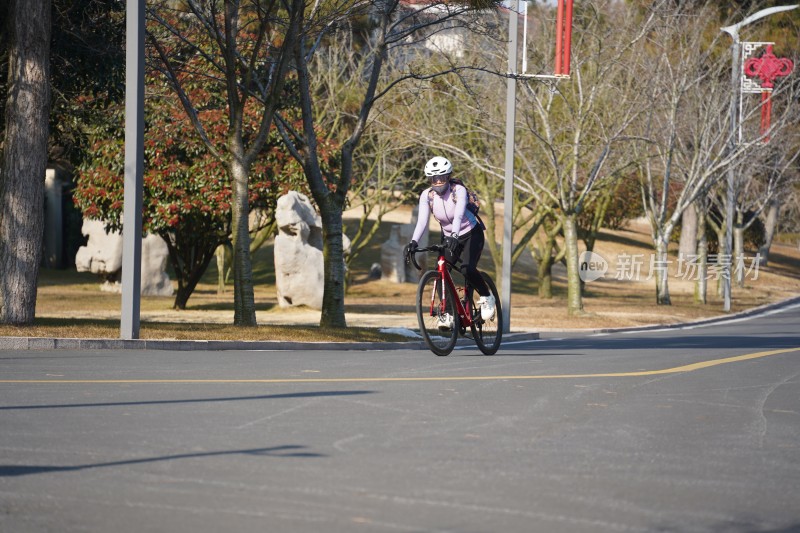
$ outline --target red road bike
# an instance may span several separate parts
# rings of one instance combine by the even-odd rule
[[[496,305],[494,316],[487,321],[482,318],[480,308],[477,304],[478,296],[457,265],[446,260],[445,245],[432,245],[425,248],[418,248],[411,253],[411,259],[417,270],[422,270],[416,259],[415,253],[432,251],[438,253],[437,268],[424,273],[419,282],[416,300],[416,310],[420,331],[426,344],[435,355],[444,356],[449,355],[456,345],[459,335],[472,338],[480,350],[488,356],[496,353],[501,343],[503,326],[503,315],[496,287],[492,279],[485,272],[480,273],[495,299]],[[462,285],[456,287],[451,274],[451,270],[459,273],[464,280]]]

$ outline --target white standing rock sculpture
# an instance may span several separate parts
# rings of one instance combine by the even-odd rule
[[[166,272],[169,255],[169,251],[166,243],[162,237],[153,234],[149,234],[143,239],[142,246],[142,264],[141,273],[142,295],[172,296],[174,293],[174,288],[169,276]]]
[[[106,233],[103,221],[85,219],[82,226],[82,234],[88,237],[88,243],[79,249],[75,257],[76,267],[79,272],[89,272],[101,276],[105,281],[100,290],[111,292],[121,292],[120,280],[122,267],[123,239],[119,232]],[[168,255],[167,244],[157,235],[148,234],[142,241],[141,295],[170,296],[175,292],[166,270]]]
[[[403,228],[399,225],[392,225],[390,231],[390,235],[388,240],[381,245],[381,278],[396,283],[403,283],[409,280],[407,273],[407,267],[403,253],[404,246],[409,242],[404,240],[402,233]]]
[[[389,239],[381,245],[381,278],[396,283],[417,283],[422,273],[426,270],[427,260],[427,253],[420,253],[416,255],[417,262],[422,266],[422,271],[417,271],[413,264],[406,264],[403,254],[404,247],[411,241],[416,224],[419,209],[415,207],[412,213],[412,223],[395,225],[391,226]],[[421,247],[427,247],[429,232],[425,232],[418,244]]]
[[[274,255],[277,297],[280,307],[299,306],[303,305],[316,309],[321,309],[324,283],[323,236],[321,219],[306,195],[291,191],[278,199],[276,210],[276,219],[278,230],[274,243]],[[351,241],[343,234],[345,254],[349,249]]]

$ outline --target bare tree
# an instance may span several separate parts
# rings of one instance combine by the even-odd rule
[[[659,24],[653,33],[641,76],[649,81],[650,114],[643,135],[651,140],[642,164],[642,192],[646,211],[650,221],[655,253],[653,264],[657,304],[671,304],[668,285],[668,246],[672,234],[685,211],[693,205],[698,212],[698,236],[705,221],[709,208],[704,196],[711,194],[709,199],[714,200],[725,196],[713,194],[716,183],[720,181],[731,166],[737,167],[736,190],[740,192],[752,184],[750,172],[742,171],[746,157],[756,157],[765,138],[758,134],[745,136],[741,142],[731,143],[729,58],[719,42],[717,5],[709,2],[701,5],[668,5],[657,12]],[[774,133],[788,125],[790,115],[786,111],[774,121]],[[715,229],[720,235],[726,224],[720,220]],[[705,302],[704,285],[698,291],[698,298]],[[725,213],[724,206],[716,206],[715,212]],[[751,109],[745,121],[759,110]],[[746,225],[740,216],[740,226]],[[715,38],[708,40],[709,32]]]
[[[706,42],[706,27],[717,20],[716,13],[709,3],[701,7],[669,6],[658,12],[659,24],[651,39],[650,53],[646,54],[641,76],[648,80],[649,114],[643,135],[651,140],[642,159],[642,190],[644,207],[650,222],[655,254],[652,267],[656,285],[656,302],[667,305],[671,303],[668,284],[668,247],[671,236],[685,211],[699,198],[711,191],[715,183],[724,176],[724,171],[755,146],[755,142],[744,142],[729,150],[730,131],[729,114],[730,90],[728,77],[729,65],[726,55],[717,48],[718,34],[711,43]]]
[[[763,251],[765,255],[760,264],[766,263],[777,220],[781,199],[792,187],[798,183],[797,162],[800,157],[800,150],[787,139],[782,142],[774,137],[770,143],[762,147],[748,165],[743,167],[735,183],[735,197],[733,233],[733,258],[736,267],[734,273],[736,286],[743,287],[745,274],[744,239],[745,232],[759,219],[765,211],[769,213],[765,246],[760,247],[759,254]]]
[[[50,70],[51,0],[12,0],[5,8],[8,16],[3,29],[9,34],[8,79],[4,132],[0,147],[0,324],[30,324],[34,321],[43,227],[43,190],[47,159],[48,123],[50,104]]]
[[[781,206],[781,214],[777,222],[776,233],[800,234],[800,185],[797,185],[790,189],[782,199]],[[800,239],[795,239],[795,246],[800,247]]]
[[[779,206],[776,200],[787,193],[797,181],[796,169],[800,151],[797,141],[797,118],[800,107],[797,96],[800,89],[800,81],[793,77],[777,80],[774,89],[769,96],[771,121],[769,131],[763,131],[760,122],[753,118],[743,127],[745,136],[762,142],[744,158],[734,181],[733,260],[736,267],[734,271],[736,286],[744,287],[744,232],[757,221],[768,208],[773,218],[772,231],[776,222]],[[743,109],[750,109],[749,115],[761,115],[764,99],[752,97],[743,102]]]
[[[709,69],[710,53],[699,53],[703,27],[709,20],[708,10],[700,12],[680,6],[659,11],[659,23],[652,39],[652,52],[641,62],[643,78],[650,81],[647,91],[650,102],[644,135],[653,141],[645,148],[649,153],[642,155],[642,190],[644,207],[650,222],[655,255],[652,267],[655,271],[657,304],[670,304],[667,265],[667,249],[672,232],[683,214],[702,191],[707,191],[714,181],[722,177],[723,164],[707,165],[710,159],[724,152],[727,122],[718,119],[725,116],[729,99],[723,85],[725,66],[721,59]],[[687,167],[677,169],[677,160],[684,154]],[[679,188],[681,196],[675,205],[674,196]],[[681,147],[688,147],[688,154],[681,153]]]
[[[556,213],[563,231],[568,280],[568,311],[572,315],[583,311],[578,259],[578,216],[584,209],[596,185],[614,174],[616,169],[610,163],[612,151],[622,142],[630,140],[629,129],[644,111],[635,71],[630,65],[630,55],[649,28],[650,21],[638,19],[631,10],[616,3],[599,1],[588,2],[587,8],[576,16],[573,38],[574,69],[570,80],[560,83],[556,91],[540,85],[527,87],[525,94],[528,103],[521,108],[530,112],[526,121],[530,132],[536,140],[526,152],[532,162],[527,164],[530,173],[519,178],[538,194],[539,203],[556,206]]]
[[[531,246],[531,253],[534,259],[537,263],[538,271],[538,296],[545,299],[549,299],[553,297],[552,286],[552,269],[555,264],[564,260],[566,251],[564,247],[559,246],[557,239],[562,233],[561,228],[561,222],[551,211],[542,223],[542,231],[540,235],[535,238],[536,243]]]
[[[613,188],[595,188],[624,163],[613,156],[612,144],[617,149],[625,138],[625,130],[643,106],[635,106],[636,95],[626,77],[631,70],[622,60],[642,34],[640,27],[627,42],[622,36],[626,32],[605,23],[604,16],[621,8],[610,3],[595,2],[579,18],[575,56],[580,58],[574,79],[555,87],[534,82],[525,88],[518,104],[520,121],[516,167],[522,168],[515,177],[513,228],[524,233],[515,238],[512,262],[533,242],[534,256],[540,267],[540,287],[549,287],[549,274],[554,260],[561,260],[567,249],[555,244],[565,225],[564,211],[575,224],[572,268],[575,291],[571,293],[570,304],[576,313],[581,309],[577,259],[578,213],[591,212],[593,216],[581,234],[590,247],[601,226]],[[446,84],[446,80],[437,80],[428,102],[421,98],[426,124],[419,121],[412,133],[430,147],[444,151],[466,165],[471,185],[487,200],[485,221],[490,235],[494,234],[493,199],[503,196],[503,126],[505,106],[496,94],[502,94],[502,77],[485,75],[463,89],[457,84]],[[502,64],[503,51],[493,47],[491,40],[480,47],[494,65]],[[487,243],[499,273],[502,264],[500,247],[492,238]],[[553,37],[545,32],[537,35],[534,48],[546,50]],[[554,216],[556,220],[546,224],[543,243],[533,240],[546,221]],[[539,16],[546,18],[549,8],[540,8]]]
[[[350,239],[350,247],[345,256],[347,283],[349,288],[353,263],[370,243],[380,229],[384,216],[409,200],[414,193],[419,174],[414,172],[414,165],[418,164],[417,140],[408,134],[407,126],[410,118],[401,96],[387,95],[386,101],[376,111],[353,158],[353,177],[346,204],[351,213],[358,212],[359,218],[345,229]],[[334,140],[347,137],[349,125],[358,120],[357,110],[352,105],[367,89],[368,80],[361,77],[353,77],[348,74],[357,71],[358,51],[351,32],[342,32],[315,53],[314,68],[309,70],[317,97],[313,100],[317,127],[327,139]],[[395,117],[393,109],[401,109]]]
[[[800,157],[800,146],[796,137],[781,143],[783,149],[776,150],[774,157],[768,160],[769,164],[765,170],[769,175],[769,182],[776,181],[778,185],[773,187],[775,193],[765,201],[766,205],[762,207],[762,213],[766,210],[765,223],[765,236],[763,244],[759,247],[760,265],[764,267],[768,264],[770,249],[779,227],[779,223],[782,218],[780,214],[783,206],[790,203],[790,199],[800,184],[800,166],[797,161]]]
[[[407,139],[399,139],[396,131],[374,124],[365,136],[362,147],[363,157],[354,157],[354,175],[360,178],[353,180],[348,201],[348,207],[359,212],[350,241],[350,249],[345,258],[349,280],[352,264],[372,241],[382,224],[384,216],[393,211],[415,196],[415,185],[413,167],[418,161],[411,154]]]
[[[158,58],[156,64],[179,97],[189,118],[209,152],[226,166],[233,182],[232,233],[234,290],[234,324],[255,327],[256,322],[250,250],[248,191],[249,176],[253,163],[266,143],[275,110],[279,105],[297,36],[304,2],[300,0],[291,0],[287,2],[251,0],[185,0],[186,11],[176,12],[171,9],[173,2],[163,1],[148,6],[149,19],[153,22],[148,35]],[[228,121],[228,130],[224,147],[212,143],[197,112],[206,104],[202,93],[192,92],[192,80],[199,76],[216,80],[221,94],[226,94]],[[259,119],[254,123],[249,123],[246,106],[260,106]]]
[[[336,2],[314,5],[305,13],[298,39],[293,48],[293,64],[298,76],[298,93],[302,115],[302,129],[294,130],[285,118],[279,117],[286,144],[303,167],[313,197],[320,211],[323,227],[324,287],[320,325],[324,327],[347,327],[344,309],[345,275],[342,215],[354,177],[354,155],[369,124],[370,116],[378,101],[404,80],[430,78],[441,74],[442,69],[432,69],[405,62],[402,53],[403,47],[416,46],[442,30],[444,24],[465,27],[471,24],[466,17],[473,7],[495,5],[491,0],[467,4],[436,2],[419,6],[402,4],[397,0],[374,0],[362,2]],[[347,125],[347,137],[343,140],[338,156],[340,168],[336,173],[324,170],[320,163],[318,119],[314,106],[315,96],[310,68],[339,68],[339,65],[321,65],[313,63],[315,53],[334,30],[353,31],[348,22],[365,16],[370,22],[367,35],[363,38],[355,69],[349,76],[363,78],[367,82],[355,108],[356,119]],[[458,65],[449,64],[443,70],[453,71]]]

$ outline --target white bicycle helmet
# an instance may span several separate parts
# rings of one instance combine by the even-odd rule
[[[425,165],[424,170],[426,177],[431,177],[445,175],[452,173],[453,168],[451,163],[446,157],[436,156],[429,160]]]

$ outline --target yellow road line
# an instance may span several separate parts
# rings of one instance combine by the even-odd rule
[[[453,381],[521,380],[548,379],[567,379],[613,377],[638,377],[690,372],[698,370],[731,363],[762,358],[791,352],[800,351],[800,346],[705,361],[665,369],[628,372],[542,375],[521,375],[471,376],[413,377],[333,378],[295,378],[273,379],[99,379],[95,380],[57,379],[44,380],[38,379],[18,380],[0,379],[1,384],[35,384],[39,383],[78,384],[251,384],[310,383],[343,383]]]

